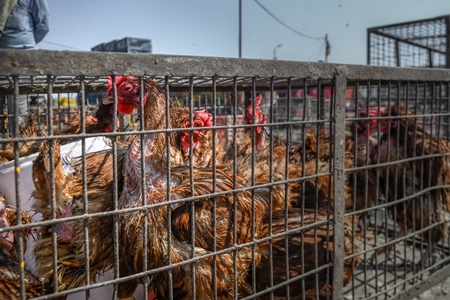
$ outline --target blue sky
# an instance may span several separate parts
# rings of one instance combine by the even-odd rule
[[[147,38],[152,40],[153,53],[162,54],[231,57],[238,57],[238,19],[239,0],[81,0],[73,1],[47,0],[50,8],[50,32],[38,48],[61,50],[90,51],[90,48],[101,43],[126,37]],[[450,14],[450,0],[262,0],[257,0],[278,18],[297,31],[309,36],[321,38],[327,34],[332,49],[327,61],[335,63],[366,64],[366,50],[367,28],[372,27],[435,17]],[[281,60],[308,61],[324,60],[324,40],[309,39],[298,35],[283,26],[271,17],[253,0],[242,0],[242,58],[253,58],[272,59],[275,45],[282,44],[276,51],[277,58]]]

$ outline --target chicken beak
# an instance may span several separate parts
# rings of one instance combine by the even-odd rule
[[[105,105],[106,105],[110,104],[114,102],[114,98],[109,95],[107,95],[102,99],[102,103]]]

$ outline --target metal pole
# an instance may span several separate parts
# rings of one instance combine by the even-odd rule
[[[242,0],[239,0],[239,58],[242,58]]]
[[[371,45],[371,31],[370,27],[367,31],[367,65],[371,65],[372,64],[371,61],[371,55],[370,51]]]
[[[450,68],[450,15],[449,15],[445,17],[446,25],[446,66],[444,67],[449,68]]]
[[[276,49],[282,46],[282,44],[279,44],[275,46],[273,52],[273,59],[276,60],[277,59],[276,56]]]
[[[328,34],[326,34],[325,37],[325,62],[329,61],[328,60],[328,56],[330,53],[330,46],[328,40]]]

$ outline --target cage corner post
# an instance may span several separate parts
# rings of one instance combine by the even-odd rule
[[[345,158],[345,106],[347,82],[347,69],[344,67],[336,67],[335,84],[336,84],[335,103],[335,143],[334,186],[335,186],[334,193],[334,255],[332,291],[334,300],[343,299],[343,283],[344,251],[344,221],[345,203],[344,199],[345,183],[344,156]]]

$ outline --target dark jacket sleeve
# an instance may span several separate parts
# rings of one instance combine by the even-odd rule
[[[34,36],[36,44],[40,43],[42,41],[49,31],[49,9],[46,0],[34,0],[30,8],[33,20],[34,26]]]

